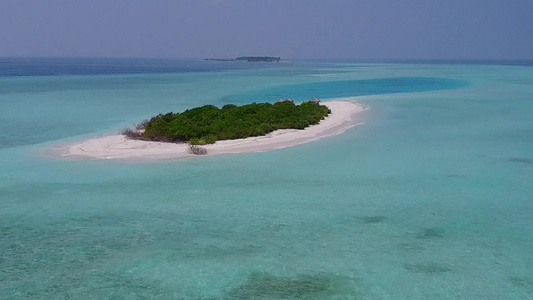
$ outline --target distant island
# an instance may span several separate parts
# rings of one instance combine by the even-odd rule
[[[135,129],[124,129],[123,134],[130,138],[148,141],[177,142],[187,142],[192,145],[199,145],[212,144],[219,140],[230,140],[258,136],[262,136],[279,129],[303,129],[311,125],[317,124],[331,112],[329,108],[319,104],[319,100],[315,98],[310,101],[297,105],[290,99],[279,100],[275,103],[254,103],[241,106],[230,104],[225,105],[221,108],[211,105],[207,105],[190,109],[180,113],[174,113],[160,114],[144,122]]]
[[[260,56],[241,56],[243,57],[238,57],[234,59],[230,59],[212,58],[207,58],[204,60],[213,61],[237,61],[258,62],[280,62],[281,58],[280,57]]]
[[[262,56],[263,57],[257,56],[242,56],[244,57],[239,57],[234,60],[240,61],[257,62],[280,62],[281,60],[281,58],[280,57],[276,57]]]

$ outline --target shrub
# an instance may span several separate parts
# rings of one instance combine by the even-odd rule
[[[138,131],[143,130],[145,129],[148,124],[149,124],[150,120],[146,119],[144,120],[140,123],[135,126],[135,130],[136,128]]]
[[[196,155],[206,155],[207,153],[207,149],[203,147],[201,147],[197,145],[189,144],[189,146],[188,153]]]
[[[205,143],[208,144],[213,144],[217,141],[217,137],[215,135],[211,134],[204,137],[204,139]]]
[[[145,126],[141,135],[144,140],[172,142],[188,142],[194,145],[202,145],[214,143],[218,140],[236,139],[264,135],[279,129],[303,129],[311,125],[316,124],[330,113],[327,107],[319,104],[307,102],[297,105],[288,101],[273,104],[269,103],[254,103],[238,106],[231,104],[225,105],[220,109],[212,105],[207,105],[190,109],[180,113],[174,113],[160,114],[141,124]]]
[[[142,139],[142,135],[140,131],[131,129],[130,128],[126,128],[121,131],[121,134],[126,136],[127,138],[131,139],[138,140]]]
[[[206,141],[204,139],[200,138],[193,138],[189,140],[189,144],[194,145],[205,145],[206,143]]]

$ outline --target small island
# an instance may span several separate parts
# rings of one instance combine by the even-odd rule
[[[280,62],[281,60],[281,58],[280,57],[260,56],[242,56],[244,57],[239,57],[234,60],[239,61],[258,62]]]
[[[159,115],[142,123],[134,129],[129,129],[122,133],[97,137],[52,147],[45,151],[48,155],[65,159],[97,159],[139,162],[181,159],[199,155],[219,155],[269,151],[294,146],[341,133],[353,126],[361,124],[356,115],[368,108],[366,106],[356,103],[354,98],[348,98],[322,102],[315,98],[308,103],[296,105],[289,99],[280,99],[275,104],[261,103],[237,106],[229,104],[221,108],[207,106],[191,109],[180,114],[172,113]],[[233,127],[221,128],[220,135],[213,138],[209,131],[204,131],[203,126],[195,127],[190,124],[199,124],[201,115],[206,117],[212,114],[217,115],[216,121],[211,120],[204,124],[214,128],[228,123],[231,118],[248,115]],[[173,131],[173,122],[186,122],[190,123],[188,129],[197,135],[174,135],[180,131]],[[168,128],[170,135],[159,135],[158,130]],[[218,140],[212,144],[213,139],[233,137],[238,139]],[[282,128],[263,135],[253,136],[256,134],[265,133],[275,128]],[[266,125],[260,125],[262,119],[267,120]],[[205,145],[195,145],[190,142],[201,144],[206,143]],[[237,138],[239,136],[250,136],[246,138]],[[307,124],[314,124],[302,129]],[[288,117],[283,117],[286,112]],[[328,116],[321,120],[324,115]]]
[[[206,61],[217,61],[221,62],[232,61],[237,61],[258,62],[280,62],[281,58],[280,57],[262,56],[241,56],[243,57],[238,57],[234,59],[226,58],[205,58]]]
[[[172,113],[160,114],[142,123],[136,130],[130,129],[123,130],[123,134],[130,138],[151,141],[181,143],[187,142],[193,145],[201,145],[212,144],[220,140],[232,140],[265,135],[279,129],[304,129],[309,126],[317,124],[331,112],[329,108],[318,103],[318,99],[315,98],[308,102],[304,102],[298,105],[289,99],[285,100],[280,99],[275,103],[255,103],[239,106],[228,104],[220,108],[213,105],[207,105],[187,110],[181,113]]]

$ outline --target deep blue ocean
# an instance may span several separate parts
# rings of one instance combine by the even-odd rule
[[[0,58],[0,276],[0,299],[533,299],[533,63],[529,62],[412,62],[296,61],[277,63],[255,63],[188,60],[58,58]],[[357,116],[362,123],[340,135],[289,148],[267,152],[206,157],[154,163],[63,160],[45,155],[46,148],[115,132],[161,112],[180,111],[200,105],[240,104],[289,98],[302,101],[314,97],[329,99],[355,96],[371,109]]]

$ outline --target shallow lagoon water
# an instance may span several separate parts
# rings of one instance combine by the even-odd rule
[[[525,66],[292,63],[217,70],[178,70],[174,73],[106,74],[104,62],[100,74],[13,76],[0,77],[0,123],[5,130],[0,135],[0,295],[6,299],[116,298],[205,299],[533,299],[533,218],[533,117],[533,68]],[[261,93],[293,92],[296,100],[318,86],[324,98],[339,97],[334,82],[354,82],[353,94],[372,109],[359,116],[366,124],[349,129],[344,134],[277,151],[138,164],[109,161],[65,161],[44,156],[43,150],[53,145],[114,132],[159,112],[178,111],[202,104],[225,105],[229,99],[245,102],[243,95],[253,95],[262,100],[276,101]],[[406,81],[405,90],[387,92],[374,86],[371,93],[360,92],[360,81],[379,83],[396,77]],[[420,78],[443,79],[437,87],[423,87]]]

